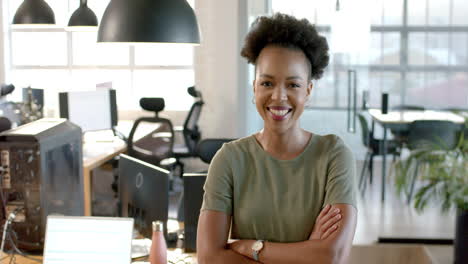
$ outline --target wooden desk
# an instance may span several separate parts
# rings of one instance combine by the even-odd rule
[[[353,245],[350,256],[349,264],[373,264],[377,263],[382,264],[453,264],[453,246],[431,246],[402,244],[375,244],[373,245]]]
[[[28,258],[23,257],[19,255],[14,255],[15,260],[11,263],[22,264],[35,264],[42,263],[43,258],[41,257],[43,256],[32,256],[30,257],[35,259],[35,260]],[[9,255],[7,258],[3,259],[5,256],[6,255],[2,255],[2,257],[1,264],[5,264],[10,263],[11,258]],[[38,262],[39,260],[41,262]],[[37,259],[38,261],[36,261]]]
[[[116,156],[126,151],[126,143],[116,137],[113,141],[107,142],[85,142],[83,145],[83,177],[84,199],[85,216],[91,216],[91,206],[92,202],[91,191],[92,193],[91,184],[92,170],[102,165]]]
[[[387,133],[387,129],[394,131],[409,131],[409,127],[411,123],[417,120],[433,120],[450,121],[460,125],[461,130],[465,121],[464,117],[453,113],[449,111],[434,111],[430,110],[420,111],[412,110],[390,111],[386,114],[382,114],[381,109],[369,109],[368,111],[372,118],[373,122],[379,123],[383,128],[382,152],[382,184],[381,197],[382,203],[385,199],[385,189],[386,167]]]

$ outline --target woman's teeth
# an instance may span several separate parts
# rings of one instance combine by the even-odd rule
[[[289,111],[290,110],[278,110],[270,109],[270,112],[277,116],[282,116],[286,115]]]

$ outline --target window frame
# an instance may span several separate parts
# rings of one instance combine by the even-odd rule
[[[124,44],[115,44],[118,45],[125,45],[128,52],[128,62],[124,65],[107,65],[103,64],[79,65],[74,65],[73,38],[73,31],[67,30],[65,25],[55,25],[44,27],[19,27],[13,26],[8,22],[5,26],[7,30],[4,35],[7,39],[2,41],[10,47],[6,50],[5,75],[6,79],[10,80],[16,70],[66,70],[71,79],[73,75],[73,71],[80,70],[125,70],[130,72],[130,85],[127,92],[134,93],[136,90],[134,78],[135,71],[144,70],[192,70],[194,75],[195,54],[193,49],[192,55],[193,57],[191,65],[136,65],[135,48],[139,46]],[[16,32],[58,32],[66,35],[66,65],[41,65],[13,64],[13,34]],[[2,3],[5,10],[6,20],[12,20],[13,14],[10,14],[8,3]],[[182,108],[168,108],[165,110],[174,111],[189,111],[191,104]],[[130,111],[141,110],[136,102],[132,107],[123,109],[125,111]],[[193,8],[196,0],[189,0]],[[68,0],[68,8],[70,8],[70,0]],[[56,108],[54,112],[58,112]],[[180,88],[185,89],[186,87]]]
[[[464,26],[452,24],[453,5],[453,0],[449,0],[449,25],[445,26],[441,26],[429,25],[426,19],[426,25],[416,26],[412,25],[408,25],[408,0],[403,0],[402,15],[402,21],[401,25],[379,25],[371,24],[371,33],[380,33],[381,41],[380,54],[383,54],[384,48],[383,44],[384,34],[393,33],[398,33],[400,37],[400,46],[399,50],[400,60],[400,64],[391,65],[375,64],[358,65],[354,64],[347,64],[346,68],[358,70],[367,70],[371,73],[399,73],[401,77],[401,86],[400,100],[399,104],[405,104],[406,100],[408,81],[407,77],[408,73],[425,73],[430,72],[443,73],[447,76],[460,72],[468,72],[468,57],[464,65],[450,65],[450,61],[445,65],[410,65],[408,60],[409,44],[409,35],[412,33],[422,33],[426,34],[426,44],[427,42],[427,33],[448,33],[448,50],[452,49],[452,33],[465,33],[468,40],[468,25]],[[334,82],[333,105],[316,107],[318,106],[309,105],[305,108],[310,109],[337,110],[347,110],[347,106],[340,106],[339,97],[340,91],[336,78]],[[331,31],[331,25],[317,25],[315,21],[317,31],[321,34],[329,34]],[[325,71],[332,72],[334,66],[332,61]],[[384,5],[382,5],[381,16],[382,22],[384,15]],[[429,9],[426,4],[426,17],[428,16]],[[466,47],[468,54],[468,41]],[[427,45],[425,45],[425,51],[427,51]],[[379,106],[370,106],[374,108]]]

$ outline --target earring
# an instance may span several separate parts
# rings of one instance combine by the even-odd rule
[[[256,105],[254,104],[256,104],[255,97],[254,95],[252,98],[252,104]]]

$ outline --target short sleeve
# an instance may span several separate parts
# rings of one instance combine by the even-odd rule
[[[327,181],[325,189],[325,204],[332,204],[343,203],[352,205],[357,209],[356,192],[357,194],[356,173],[356,165],[354,157],[351,151],[340,138],[336,137],[335,145],[330,149],[328,157],[327,176]]]
[[[210,164],[206,181],[204,187],[204,191],[203,202],[201,210],[213,210],[223,212],[229,215],[232,215],[233,201],[233,184],[232,165],[230,162],[230,156],[228,148],[225,144],[216,154]]]

